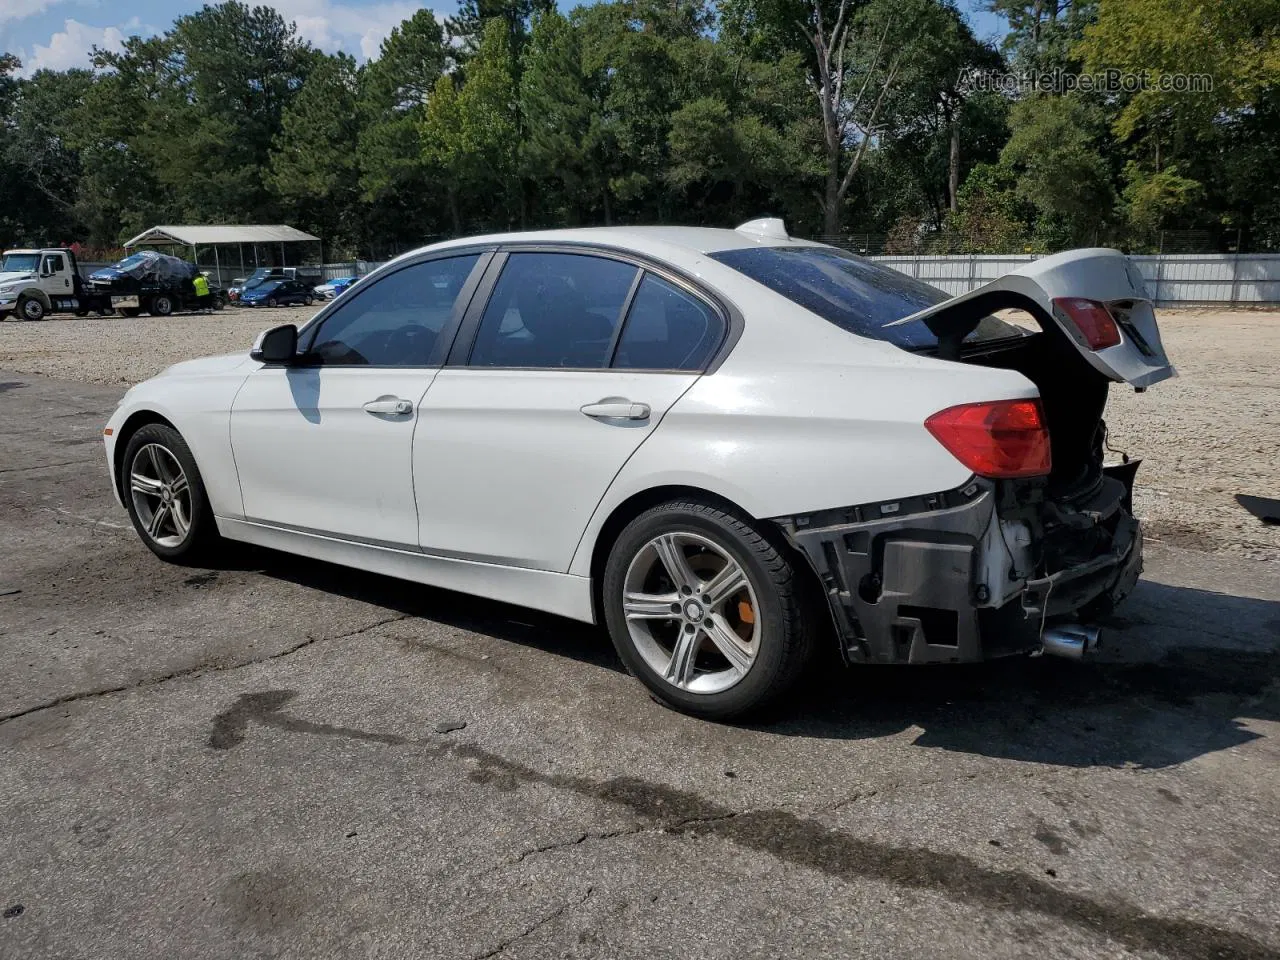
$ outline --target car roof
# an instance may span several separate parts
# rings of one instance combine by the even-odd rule
[[[764,247],[799,247],[822,246],[811,241],[790,237],[782,230],[781,221],[753,221],[736,229],[703,227],[669,226],[617,226],[512,232],[455,239],[423,248],[431,251],[475,245],[526,244],[588,244],[606,247],[616,247],[660,256],[716,253],[730,250]],[[769,226],[762,230],[747,229],[763,223]]]

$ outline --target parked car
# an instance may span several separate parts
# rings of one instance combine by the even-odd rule
[[[1041,652],[1080,657],[1097,647],[1097,620],[1132,589],[1141,569],[1142,535],[1130,503],[1137,461],[1105,466],[1103,412],[1112,382],[1144,389],[1173,375],[1139,271],[1116,250],[1080,250],[1043,258],[958,298],[851,253],[788,237],[779,220],[757,220],[735,229],[603,228],[482,237],[430,246],[387,263],[304,325],[266,330],[249,353],[180,363],[128,392],[106,426],[106,452],[117,494],[146,546],[165,560],[192,562],[225,541],[243,541],[606,625],[623,663],[663,702],[703,717],[737,717],[782,697],[824,643],[851,664],[956,662]],[[1036,326],[1027,330],[992,315],[1020,309]]]
[[[315,287],[314,292],[320,299],[333,299],[350,286],[356,281],[357,277],[341,277],[329,280]]]
[[[316,299],[311,287],[302,281],[283,279],[270,279],[255,285],[242,288],[237,302],[242,306],[266,306],[270,307],[299,304],[311,305]]]

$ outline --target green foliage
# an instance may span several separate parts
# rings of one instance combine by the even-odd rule
[[[320,57],[309,74],[306,84],[284,111],[270,157],[268,184],[280,202],[287,220],[317,234],[332,245],[350,244],[358,239],[351,230],[358,213],[359,191],[359,159],[358,76],[354,59],[343,55]]]
[[[977,40],[952,0],[604,0],[561,14],[551,0],[467,0],[446,24],[421,8],[392,31],[369,63],[315,51],[274,9],[227,0],[178,18],[168,31],[95,54],[92,69],[22,75],[15,57],[0,55],[0,243],[78,240],[107,247],[153,223],[284,221],[318,232],[333,252],[377,257],[445,234],[514,227],[647,222],[730,224],[762,214],[781,215],[796,234],[891,234],[896,247],[940,251],[1046,250],[1093,242],[1157,249],[1161,231],[1195,226],[1247,234],[1246,245],[1280,248],[1280,197],[1272,183],[1280,157],[1280,0],[1229,0],[1190,8],[1180,0],[990,0],[1012,25],[1000,51]],[[1146,70],[1148,89],[1115,94],[978,92],[960,79],[971,71]],[[1161,91],[1161,78],[1187,72],[1212,74],[1213,89],[1197,93]]]
[[[1075,96],[1036,96],[1015,104],[1009,116],[1010,138],[1001,152],[1000,164],[1016,178],[1016,194],[1038,213],[1038,237],[1051,246],[1091,245],[1105,239],[1115,220],[1116,198],[1109,164],[1100,149],[1106,125],[1101,111]]]
[[[478,50],[468,64],[466,81],[459,90],[450,77],[442,75],[429,102],[420,128],[423,161],[435,172],[449,195],[455,229],[461,229],[461,209],[463,201],[478,198],[495,205],[501,226],[508,226],[510,208],[514,198],[516,163],[516,91],[512,70],[507,24],[496,18],[486,25]]]

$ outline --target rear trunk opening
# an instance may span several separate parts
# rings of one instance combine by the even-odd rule
[[[1106,427],[1103,418],[1111,382],[1082,358],[1060,333],[1050,330],[1011,341],[996,342],[967,351],[960,359],[965,363],[1017,371],[1033,382],[1039,389],[1051,446],[1052,466],[1045,495],[1050,500],[1072,500],[1096,488],[1101,479]]]

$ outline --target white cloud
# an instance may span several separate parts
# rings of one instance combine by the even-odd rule
[[[0,22],[21,20],[42,12],[64,0],[5,0],[0,5]]]
[[[141,22],[136,17],[127,23],[118,26],[96,27],[71,19],[64,20],[64,29],[52,35],[47,45],[34,44],[30,54],[19,54],[23,64],[23,75],[28,76],[41,69],[62,70],[75,67],[89,67],[92,47],[116,50],[123,46],[127,33],[135,33]]]
[[[366,5],[335,3],[330,0],[276,0],[273,5],[285,19],[294,21],[301,36],[316,46],[327,51],[346,50],[361,59],[370,59],[377,56],[382,42],[393,28],[422,8],[423,4],[409,0],[387,0]],[[436,17],[442,22],[445,15],[437,10]]]

